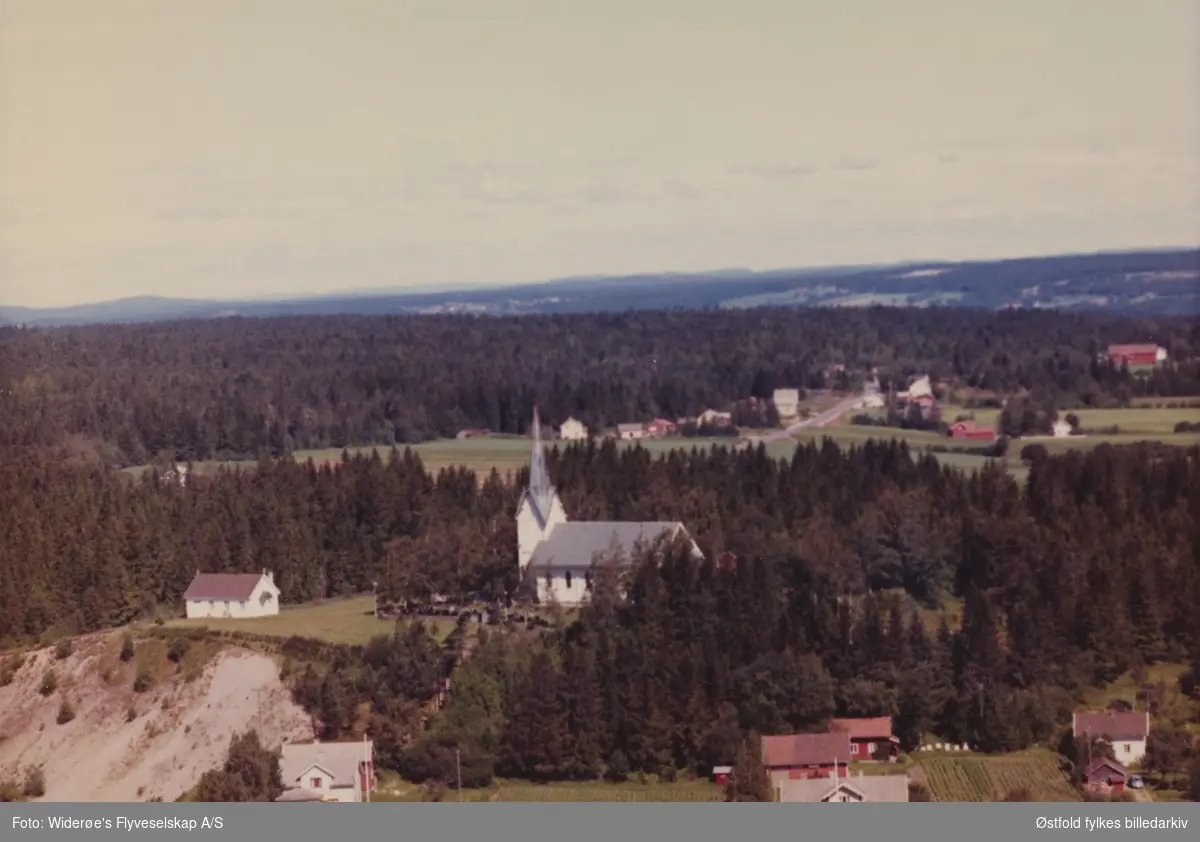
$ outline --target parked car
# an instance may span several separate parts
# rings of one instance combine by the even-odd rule
[[[1138,775],[1134,775],[1130,777],[1128,785],[1132,789],[1140,789],[1144,787],[1144,781],[1142,776]]]

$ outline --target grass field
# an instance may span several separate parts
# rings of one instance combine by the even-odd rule
[[[497,780],[490,788],[463,790],[463,801],[480,802],[520,802],[524,803],[553,802],[711,802],[724,800],[721,788],[710,782],[693,780],[670,783],[657,782],[645,783],[572,782],[540,784],[519,781]],[[420,801],[422,796],[420,787],[390,776],[381,779],[379,789],[371,798],[378,801]],[[458,800],[458,793],[452,787],[443,793],[443,800],[452,801]]]
[[[1174,434],[1174,426],[1181,421],[1200,421],[1200,408],[1171,409],[1143,408],[1077,411],[1084,429],[1106,429],[1116,426],[1122,431],[1117,435],[1090,435],[1065,438],[1042,437],[1014,442],[1018,448],[1032,442],[1044,444],[1052,453],[1091,448],[1103,443],[1119,445],[1151,440],[1182,446],[1200,445],[1200,433]],[[530,439],[517,436],[494,436],[469,439],[446,439],[411,446],[433,474],[452,466],[467,467],[482,477],[494,470],[507,477],[528,466]],[[775,458],[789,458],[795,445],[829,438],[841,446],[860,445],[870,439],[900,439],[917,452],[933,446],[966,446],[931,432],[851,425],[839,425],[799,431],[790,439],[767,444],[768,453]],[[617,442],[620,447],[640,446],[655,455],[678,449],[709,448],[714,445],[730,446],[737,441],[729,438],[667,438]],[[935,453],[940,463],[966,471],[977,470],[987,462],[986,457],[961,453]],[[320,462],[341,460],[342,448],[296,451],[295,460]],[[220,467],[233,468],[254,467],[255,461],[197,462],[192,468],[203,475]],[[386,459],[392,448],[375,446],[345,449],[353,455],[377,452]],[[1018,459],[1011,458],[1009,471],[1021,482],[1027,473]],[[974,410],[980,423],[993,423],[998,410]],[[951,418],[967,409],[945,405],[944,415]],[[131,473],[141,473],[146,467],[125,469]]]
[[[935,799],[940,802],[970,802],[999,801],[1008,793],[1020,787],[1027,787],[1038,800],[1049,802],[1079,802],[1081,798],[1059,766],[1057,757],[1048,751],[1032,750],[1028,752],[998,756],[952,755],[922,755],[918,761]]]
[[[244,619],[179,619],[168,621],[167,626],[183,628],[203,628],[260,634],[284,638],[295,636],[315,639],[336,644],[363,645],[376,636],[391,634],[395,627],[395,621],[375,619],[372,613],[372,597],[360,597],[349,599],[295,606],[282,606],[279,614],[262,618]],[[454,629],[453,620],[437,618],[424,621],[434,628],[438,637],[443,638]]]

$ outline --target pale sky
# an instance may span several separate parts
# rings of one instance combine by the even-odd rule
[[[560,276],[969,258],[1196,244],[1200,230],[1200,5],[1194,0],[728,0],[0,0],[0,304],[52,306],[138,295],[238,298],[387,287],[535,282]]]

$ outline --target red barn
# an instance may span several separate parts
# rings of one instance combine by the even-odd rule
[[[892,716],[868,718],[844,718],[831,720],[829,727],[830,732],[845,732],[849,735],[851,756],[855,760],[874,760],[881,745],[887,747],[889,757],[897,756],[899,749],[899,741],[893,734],[893,725]]]
[[[1126,786],[1127,774],[1125,769],[1120,763],[1105,757],[1096,759],[1085,768],[1084,775],[1085,787],[1091,791],[1102,794],[1119,794],[1123,792]]]
[[[792,779],[831,777],[836,769],[839,777],[847,776],[851,756],[850,734],[843,732],[827,733],[763,736],[762,741],[763,761],[773,781],[781,777]]]
[[[1153,366],[1166,359],[1166,350],[1154,344],[1130,344],[1128,345],[1110,345],[1108,349],[1108,358],[1115,367],[1128,366]]]
[[[962,439],[992,441],[995,439],[996,435],[993,429],[980,426],[973,421],[960,421],[951,425],[949,429],[950,436],[955,439]]]

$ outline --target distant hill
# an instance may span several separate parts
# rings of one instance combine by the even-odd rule
[[[734,269],[692,274],[667,273],[612,277],[576,277],[535,284],[470,290],[339,294],[283,300],[215,301],[146,297],[52,309],[0,307],[0,324],[52,325],[294,315],[456,313],[503,315],[644,309],[785,307],[950,306],[990,309],[1020,307],[1136,315],[1200,315],[1200,249],[1022,258],[1002,261],[909,263],[884,266],[850,266],[756,272]]]

